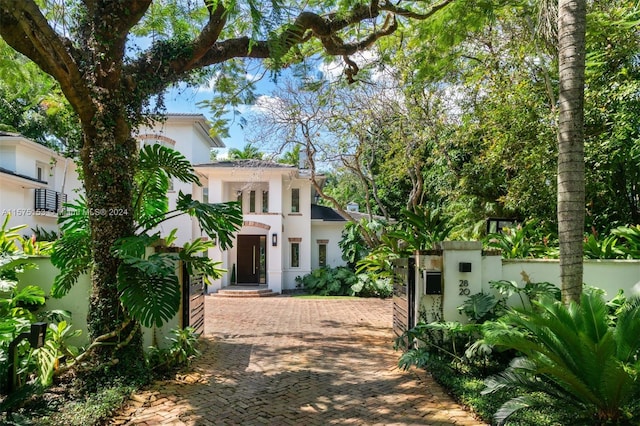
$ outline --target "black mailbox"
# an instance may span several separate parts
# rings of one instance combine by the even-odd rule
[[[425,294],[438,295],[442,294],[442,275],[440,271],[425,271]]]

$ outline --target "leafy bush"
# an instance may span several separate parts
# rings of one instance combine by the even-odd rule
[[[368,274],[357,274],[357,281],[351,288],[353,295],[364,297],[370,297],[387,298],[392,296],[393,292],[393,284],[391,278],[383,278],[372,276]]]
[[[628,258],[640,259],[640,225],[634,225],[636,226],[620,227],[612,230],[612,234],[619,238],[621,241],[620,249],[626,254]]]
[[[342,251],[342,257],[349,265],[353,266],[365,256],[369,252],[369,248],[363,238],[358,224],[353,222],[348,222],[343,229],[341,239],[338,244]],[[363,221],[362,226],[368,226]]]
[[[487,247],[500,249],[504,258],[512,259],[515,258],[528,258],[557,257],[558,253],[557,242],[551,234],[545,234],[533,220],[513,228],[504,228],[501,233],[495,233],[487,235],[484,242]]]
[[[172,337],[166,337],[171,343],[168,349],[159,349],[153,346],[147,355],[147,360],[153,370],[166,370],[181,366],[188,365],[192,359],[200,354],[197,348],[197,341],[199,336],[192,327],[187,327],[183,329],[174,329],[171,331]]]
[[[357,281],[356,275],[353,271],[346,267],[339,267],[335,268],[329,267],[322,267],[314,270],[303,277],[297,277],[296,280],[303,288],[311,294],[330,296],[328,295],[343,296],[353,295],[352,287]]]
[[[562,404],[563,409],[572,411],[575,419],[580,419],[587,424],[601,425],[608,424],[630,424],[633,407],[640,395],[640,384],[637,379],[640,368],[640,299],[627,301],[617,308],[612,317],[601,291],[587,290],[581,296],[580,304],[572,303],[566,306],[557,301],[546,298],[534,303],[536,309],[513,311],[502,318],[496,328],[487,330],[486,337],[500,347],[519,351],[522,356],[515,358],[504,372],[486,380],[487,388],[483,393],[491,393],[501,390],[516,390],[520,395],[505,402],[495,415],[496,420],[501,424],[516,411],[539,403],[531,394],[538,392],[550,395],[550,404]]]
[[[77,336],[81,331],[74,331],[63,318],[69,316],[68,312],[60,311],[36,313],[37,309],[45,304],[45,292],[39,287],[30,284],[18,289],[18,274],[28,268],[37,267],[29,261],[23,250],[26,246],[32,251],[39,251],[40,244],[31,240],[29,244],[16,232],[26,226],[7,228],[8,216],[0,229],[0,291],[0,388],[9,385],[5,381],[8,375],[9,359],[9,345],[19,334],[29,331],[32,323],[47,319],[50,323],[46,333],[44,346],[38,349],[32,348],[27,341],[20,342],[16,348],[18,360],[17,365],[17,386],[25,385],[32,374],[36,376],[41,385],[46,386],[51,384],[54,372],[66,356],[76,357],[79,349],[67,344],[68,339]]]

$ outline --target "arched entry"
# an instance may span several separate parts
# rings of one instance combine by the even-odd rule
[[[237,285],[253,285],[266,283],[266,235],[238,235],[237,248]]]
[[[237,237],[237,257],[236,261],[237,267],[237,285],[253,285],[266,283],[267,253],[267,236],[265,231],[265,234],[239,234]],[[251,221],[244,221],[243,227],[261,228],[268,232],[270,226],[262,223]]]

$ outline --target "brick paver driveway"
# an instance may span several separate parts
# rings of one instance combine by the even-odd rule
[[[196,362],[192,373],[154,385],[151,389],[134,396],[130,407],[114,419],[114,423],[136,425],[335,425],[351,424],[368,425],[482,425],[457,405],[424,373],[399,371],[396,367],[398,355],[392,348],[391,314],[392,302],[388,300],[367,299],[355,300],[312,300],[286,297],[241,299],[207,297],[206,332],[201,346],[203,354]]]

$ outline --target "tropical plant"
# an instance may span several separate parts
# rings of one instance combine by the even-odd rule
[[[612,229],[612,234],[619,238],[621,242],[620,248],[629,258],[640,259],[640,225],[634,225],[636,226],[619,227],[613,230]]]
[[[169,179],[174,178],[187,182],[199,184],[199,180],[191,165],[181,153],[164,146],[156,144],[144,146],[140,151],[138,172],[135,177],[135,185],[133,210],[138,232],[134,235],[117,240],[111,249],[112,257],[121,260],[118,270],[117,286],[121,302],[129,316],[148,327],[161,325],[177,313],[180,305],[180,288],[175,266],[175,261],[182,260],[190,273],[202,272],[207,283],[212,279],[218,278],[223,271],[219,267],[219,263],[199,255],[217,244],[225,250],[231,245],[233,232],[241,225],[242,217],[237,203],[208,204],[193,200],[190,194],[179,192],[175,210],[169,210],[167,192]],[[91,257],[89,221],[91,212],[81,196],[73,203],[66,204],[68,214],[60,218],[61,238],[55,242],[52,263],[60,269],[59,275],[55,278],[51,293],[55,297],[63,297],[77,281],[79,274],[88,272],[92,266]],[[152,233],[154,228],[161,222],[186,213],[196,218],[204,232],[211,237],[210,241],[199,240],[185,243],[181,251],[177,253],[171,252],[153,251],[153,247],[171,243],[174,239],[175,230],[163,239],[159,233]]]
[[[515,258],[522,258],[557,257],[557,252],[552,235],[543,233],[536,222],[532,220],[512,228],[505,228],[499,233],[490,234],[485,237],[484,244],[489,247],[500,249],[504,258],[512,259]]]
[[[339,267],[335,268],[329,267],[322,267],[314,270],[310,273],[302,277],[297,277],[296,280],[308,293],[326,296],[330,295],[341,296],[353,295],[352,287],[356,284],[357,278],[354,272],[350,269],[346,267]]]
[[[342,251],[342,258],[346,261],[348,265],[355,266],[357,262],[364,258],[364,257],[370,250],[366,244],[361,234],[360,227],[356,222],[347,222],[342,232],[342,237],[338,244]]]
[[[406,209],[401,210],[400,225],[400,229],[390,232],[390,235],[406,242],[408,249],[415,250],[429,250],[434,248],[436,244],[446,240],[453,228],[449,221],[445,216],[441,210],[436,208],[432,209],[422,206],[416,206],[413,211]]]
[[[486,394],[503,389],[510,389],[517,392],[541,392],[550,395],[553,404],[561,404],[563,409],[574,411],[575,418],[586,423],[601,425],[629,421],[630,410],[640,394],[640,388],[637,377],[640,366],[640,299],[629,300],[617,309],[617,318],[611,323],[610,310],[603,298],[603,292],[593,289],[583,292],[579,304],[573,302],[566,306],[558,301],[547,298],[534,302],[535,309],[516,310],[503,317],[493,331],[485,332],[485,337],[499,347],[518,351],[522,356],[515,358],[507,370],[486,380]],[[515,411],[536,404],[536,399],[529,394],[520,394],[506,402],[495,414],[496,421],[503,424]]]
[[[357,282],[350,287],[353,294],[362,297],[370,297],[387,298],[393,296],[393,285],[391,277],[383,277],[365,273],[357,274]]]
[[[183,366],[188,365],[191,360],[200,354],[197,348],[197,343],[199,336],[192,327],[187,327],[182,329],[178,328],[171,330],[171,336],[164,337],[171,342],[167,349],[160,349],[156,347],[151,347],[146,358],[150,364],[152,369],[156,370],[169,369],[179,366]]]
[[[619,240],[617,236],[611,235],[600,238],[597,234],[591,233],[585,237],[583,250],[585,259],[614,259],[624,257],[624,253],[619,244]]]
[[[228,158],[232,160],[253,159],[262,160],[264,154],[258,148],[251,143],[247,143],[242,149],[234,148],[229,148]],[[297,161],[295,164],[297,165]]]

